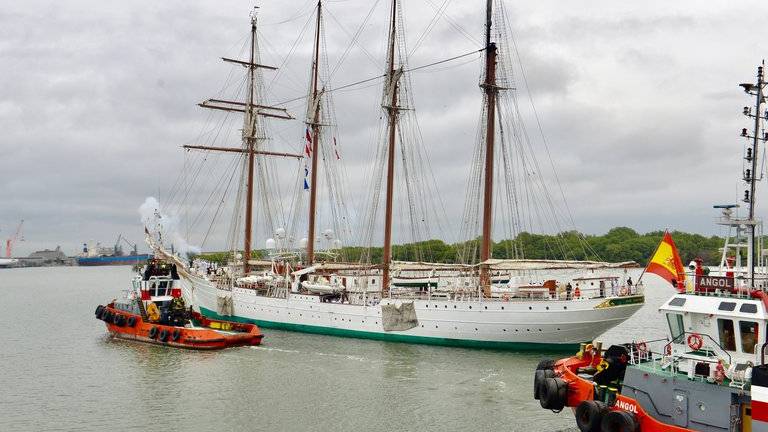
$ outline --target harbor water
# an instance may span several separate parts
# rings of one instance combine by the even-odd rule
[[[212,352],[196,352],[114,340],[107,336],[104,324],[94,318],[94,308],[118,296],[130,283],[130,267],[56,267],[0,270],[0,292],[3,296],[0,329],[2,372],[0,376],[0,431],[100,431],[107,430],[208,431],[261,430],[278,431],[473,431],[477,430],[532,431],[574,430],[575,422],[569,409],[557,414],[542,409],[532,397],[533,371],[539,360],[553,355],[424,346],[266,330],[263,346]],[[601,338],[605,343],[664,337],[664,324],[656,309],[673,292],[650,276],[646,282],[647,303],[636,315]]]

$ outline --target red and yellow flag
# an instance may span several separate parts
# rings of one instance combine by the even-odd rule
[[[685,273],[682,262],[675,244],[669,232],[665,232],[664,236],[655,253],[649,262],[645,272],[656,274],[669,282],[679,290],[684,290]]]

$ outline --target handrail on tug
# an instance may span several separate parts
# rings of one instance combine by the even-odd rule
[[[732,358],[730,354],[717,342],[708,334],[692,332],[684,332],[674,338],[664,346],[666,353],[667,349],[671,352],[672,346],[675,343],[680,344],[685,337],[689,335],[697,335],[703,338],[707,338],[726,356],[728,360],[728,364],[732,363]]]

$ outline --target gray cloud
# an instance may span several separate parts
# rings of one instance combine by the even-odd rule
[[[59,244],[72,254],[83,240],[96,239],[108,244],[120,233],[137,242],[142,236],[137,209],[147,196],[168,193],[185,161],[180,145],[197,141],[209,115],[194,106],[200,100],[218,95],[231,69],[217,61],[220,56],[238,56],[247,33],[249,5],[239,1],[110,2],[33,0],[5,5],[0,20],[0,239],[24,217],[27,241],[18,245],[20,254]],[[753,79],[755,65],[765,54],[762,18],[768,10],[762,2],[648,2],[636,5],[605,1],[575,3],[549,2],[507,2],[528,80],[559,176],[580,230],[599,233],[615,225],[630,225],[642,231],[670,227],[707,233],[716,233],[709,204],[738,200],[741,143],[737,132],[748,125],[738,112],[749,103],[735,84]],[[450,224],[455,227],[461,214],[480,107],[479,60],[412,74],[415,107]],[[350,203],[359,210],[366,198],[364,186],[378,128],[380,86],[335,93],[341,149],[349,178]],[[304,25],[311,2],[294,0],[261,4],[264,62],[279,65]],[[386,8],[383,1],[358,41],[376,60],[354,47],[332,80],[338,86],[382,73]],[[413,67],[479,48],[442,19],[408,61]],[[310,53],[309,40],[306,36],[269,92],[273,103],[304,94]],[[482,10],[472,2],[453,2],[446,12],[478,40],[482,27]],[[327,3],[328,9],[352,34],[374,1]],[[413,45],[435,13],[427,1],[407,3],[408,44]],[[333,65],[350,40],[333,18],[326,17],[328,57]],[[275,146],[292,150],[301,141],[302,124],[275,125]],[[300,101],[287,104],[299,118],[305,109]],[[236,121],[227,137],[237,143]],[[527,122],[532,135],[536,134],[533,122]]]

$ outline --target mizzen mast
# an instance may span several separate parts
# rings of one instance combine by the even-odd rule
[[[310,197],[307,248],[306,252],[307,256],[307,265],[311,265],[314,260],[314,248],[316,225],[317,178],[317,173],[319,154],[320,126],[321,93],[318,88],[319,63],[320,53],[320,40],[322,5],[322,0],[318,0],[317,7],[316,28],[314,42],[314,56],[312,66],[311,102],[309,106],[307,114],[308,118],[307,123],[312,129],[312,139],[310,156],[312,161],[310,185]]]
[[[385,220],[383,258],[382,297],[388,297],[389,291],[390,269],[392,257],[392,227],[393,205],[395,150],[398,122],[399,109],[398,104],[399,79],[403,71],[395,68],[395,56],[397,32],[397,18],[398,12],[397,8],[398,0],[392,0],[390,27],[388,45],[388,55],[386,77],[386,84],[384,88],[384,95],[382,108],[388,113],[388,137]]]
[[[265,138],[259,134],[260,128],[259,117],[267,117],[285,119],[293,119],[284,108],[275,107],[261,104],[257,99],[256,89],[258,84],[257,79],[257,69],[277,70],[274,67],[256,63],[258,56],[257,31],[257,16],[255,10],[251,17],[251,27],[250,56],[249,61],[245,61],[227,58],[222,58],[223,61],[240,65],[248,69],[248,88],[245,102],[208,99],[198,105],[204,108],[234,112],[240,112],[244,114],[244,124],[242,132],[243,145],[239,148],[217,147],[187,145],[183,148],[204,150],[241,153],[247,156],[246,203],[244,227],[243,262],[243,274],[249,273],[252,248],[253,192],[254,186],[254,168],[256,155],[301,158],[299,154],[282,153],[260,150],[259,142]]]
[[[480,253],[480,259],[481,263],[491,258],[492,240],[493,181],[494,177],[494,160],[496,101],[498,90],[496,83],[496,68],[497,46],[491,40],[493,5],[493,0],[487,0],[486,7],[486,32],[485,39],[486,45],[485,78],[481,86],[485,94],[485,107],[486,113],[485,136],[484,190],[483,195],[483,215],[482,238]],[[487,266],[481,266],[480,275],[480,282],[485,297],[491,297],[491,280]]]

